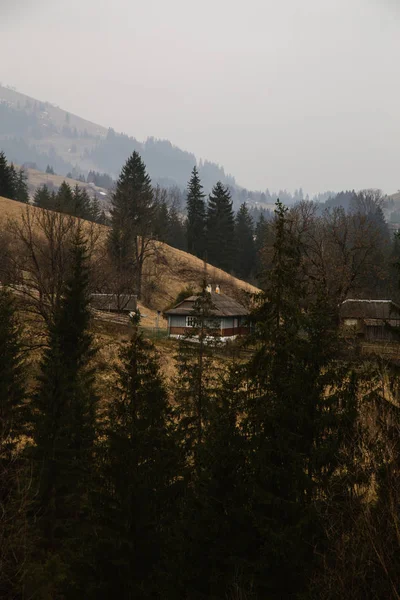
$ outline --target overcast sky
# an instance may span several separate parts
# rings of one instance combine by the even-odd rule
[[[34,97],[55,103],[63,108],[105,126],[111,126],[143,140],[149,136],[168,139],[179,146],[223,165],[243,185],[252,189],[303,188],[310,192],[350,188],[379,187],[391,193],[400,188],[400,0],[201,0],[38,0],[0,0],[0,81]]]

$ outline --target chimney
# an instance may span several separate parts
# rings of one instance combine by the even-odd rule
[[[215,290],[216,294],[220,294],[221,292],[219,284],[218,285],[217,283],[216,288]]]
[[[212,291],[212,287],[209,283],[206,287],[206,291],[209,293],[213,292]]]

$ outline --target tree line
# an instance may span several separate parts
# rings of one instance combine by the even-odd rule
[[[45,292],[33,294],[33,271],[24,263],[27,280],[22,288],[12,267],[16,249],[2,246],[0,314],[0,589],[1,598],[189,598],[224,600],[278,598],[319,599],[355,598],[396,598],[400,583],[398,526],[400,441],[399,384],[396,364],[378,357],[362,357],[356,339],[341,340],[336,303],[328,294],[305,255],[306,231],[278,201],[263,260],[265,265],[263,291],[253,298],[252,333],[244,346],[221,347],[213,323],[213,303],[204,283],[199,291],[190,332],[176,345],[176,374],[170,383],[163,377],[156,348],[142,335],[139,312],[131,318],[129,341],[122,342],[118,360],[108,367],[108,394],[99,387],[98,352],[90,308],[90,294],[94,284],[97,242],[83,222],[62,213],[43,211],[36,224],[42,228],[30,242],[23,225],[11,226],[21,246],[32,242],[42,274],[35,281]]]
[[[23,169],[16,169],[12,162],[9,164],[5,155],[4,152],[0,151],[0,196],[26,203],[29,202],[29,196],[27,184],[27,178]]]

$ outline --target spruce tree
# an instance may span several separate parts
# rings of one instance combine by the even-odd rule
[[[107,490],[104,501],[102,522],[107,524],[99,551],[99,567],[101,571],[101,590],[96,597],[107,598],[115,594],[122,598],[141,598],[166,597],[169,578],[165,572],[165,562],[169,554],[177,507],[177,496],[179,488],[180,461],[172,413],[164,382],[160,372],[158,357],[152,344],[144,339],[138,328],[139,316],[135,315],[132,320],[133,332],[130,342],[122,350],[120,355],[121,365],[118,369],[119,381],[116,398],[109,406],[103,467],[103,477]]]
[[[187,192],[187,248],[188,252],[203,259],[206,258],[206,209],[203,190],[196,165],[192,171],[191,177],[188,183]]]
[[[184,597],[209,598],[227,598],[233,596],[235,585],[239,586],[244,598],[246,592],[251,590],[252,572],[248,567],[254,552],[252,545],[254,538],[251,513],[248,509],[249,496],[247,470],[246,439],[239,425],[246,408],[246,375],[241,365],[235,362],[220,380],[214,397],[208,408],[208,416],[199,453],[201,469],[193,476],[186,492],[181,525],[182,530],[181,537],[182,556],[178,566],[183,581]]]
[[[218,345],[220,336],[219,323],[213,315],[214,307],[211,296],[203,283],[203,288],[194,304],[191,319],[192,323],[180,341],[178,353],[176,359],[178,375],[175,385],[175,391],[176,417],[178,421],[184,449],[197,470],[201,469],[199,452],[203,439],[204,429],[207,424],[210,404],[214,396],[217,383],[217,372],[214,360],[215,349]]]
[[[27,181],[27,177],[25,171],[21,168],[18,172],[16,177],[15,190],[15,200],[25,203],[29,203],[29,195]]]
[[[244,202],[240,207],[235,220],[235,244],[236,248],[235,265],[235,272],[238,277],[245,279],[247,279],[255,269],[255,258],[256,256],[254,234],[254,224],[246,204]]]
[[[271,269],[265,279],[265,292],[256,317],[255,331],[258,348],[248,367],[250,385],[247,413],[242,425],[249,441],[248,448],[252,496],[250,501],[256,533],[253,546],[259,548],[254,569],[259,594],[270,598],[299,597],[305,592],[316,556],[313,551],[321,541],[323,528],[317,517],[318,501],[326,496],[333,479],[337,477],[340,464],[340,452],[347,434],[346,427],[354,421],[355,386],[337,385],[341,381],[352,381],[347,372],[338,373],[335,361],[337,350],[336,319],[328,302],[318,297],[311,302],[307,299],[301,266],[301,242],[283,205],[278,200],[274,228],[274,252]]]
[[[111,230],[109,236],[109,250],[116,269],[121,274],[128,274],[123,279],[127,281],[131,278],[137,294],[140,299],[142,287],[142,276],[144,263],[149,251],[149,244],[153,236],[155,211],[151,181],[140,155],[135,151],[129,158],[121,171],[111,203]],[[132,292],[132,288],[120,291]]]
[[[219,181],[213,188],[212,193],[209,197],[207,212],[207,258],[210,263],[228,272],[232,271],[234,265],[235,247],[235,227],[231,196],[228,188],[223,186]]]
[[[54,192],[50,192],[47,186],[44,185],[36,189],[34,196],[34,202],[35,206],[46,209],[51,210],[55,210],[57,203],[56,196]]]
[[[56,210],[68,214],[74,214],[75,207],[75,203],[74,194],[69,184],[63,181],[60,186],[56,195]]]
[[[67,590],[75,590],[80,596],[77,564],[85,560],[89,518],[88,494],[93,468],[93,448],[95,436],[96,398],[94,390],[94,374],[90,364],[93,355],[92,336],[89,332],[90,315],[88,286],[89,278],[86,242],[80,229],[76,235],[71,252],[71,269],[60,305],[56,311],[54,321],[50,326],[48,347],[43,356],[37,391],[33,400],[34,415],[33,430],[34,446],[32,450],[37,485],[36,504],[38,535],[40,539],[38,559],[42,564],[42,580],[36,583],[42,593],[56,598]]]
[[[26,463],[19,448],[23,439],[23,435],[27,433],[24,384],[25,376],[19,328],[14,301],[10,293],[3,289],[0,293],[0,508],[0,598],[14,598],[21,597],[23,585],[23,572],[20,566],[25,563],[29,551],[30,541],[26,526],[26,516],[27,504],[25,500],[29,483],[29,475]]]
[[[0,151],[0,196],[11,199],[15,199],[15,180],[14,176],[15,170],[14,171],[8,163],[5,155],[3,151]]]
[[[19,326],[17,322],[14,301],[10,293],[3,289],[0,293],[0,445],[2,459],[6,454],[10,459],[10,454],[14,451],[17,441],[24,431],[24,389],[23,382],[24,378],[23,365],[21,357],[21,347]]]

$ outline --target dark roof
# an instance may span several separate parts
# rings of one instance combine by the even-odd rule
[[[248,310],[235,300],[221,293],[211,292],[211,301],[215,308],[211,311],[214,316],[222,317],[229,316],[245,316],[249,314]],[[200,296],[190,296],[173,308],[165,312],[166,315],[185,315],[185,316],[193,314],[193,308],[194,304],[199,297]]]
[[[343,301],[340,307],[340,318],[367,319],[379,319],[383,320],[394,319],[400,319],[400,306],[389,300],[350,299]]]

